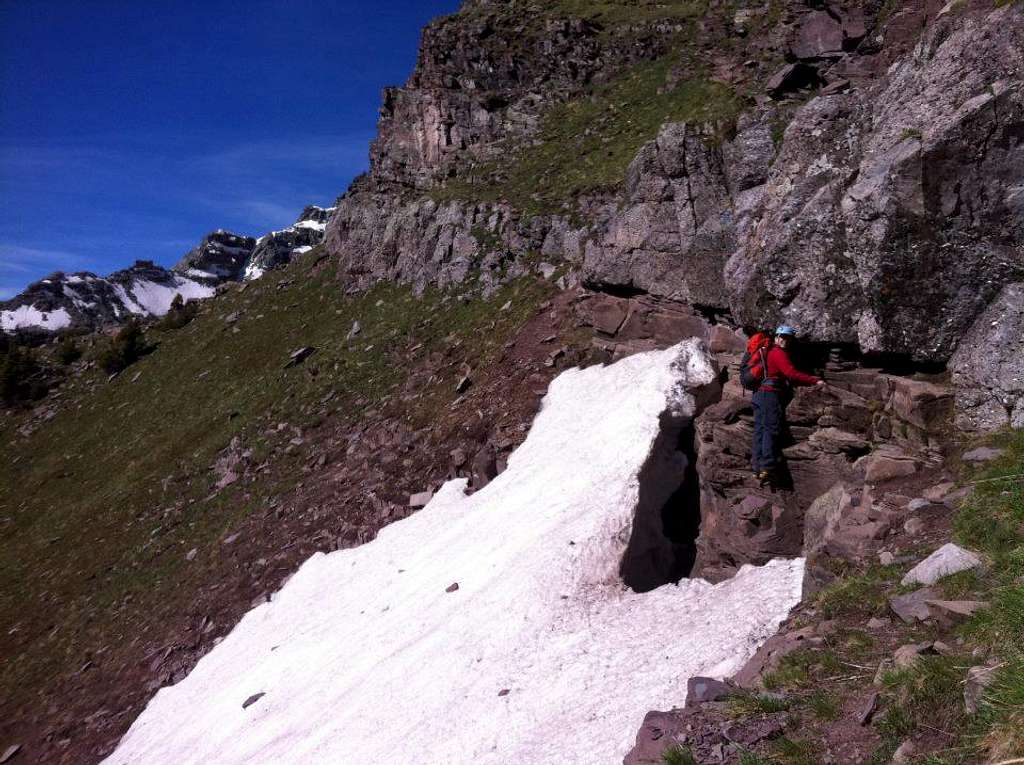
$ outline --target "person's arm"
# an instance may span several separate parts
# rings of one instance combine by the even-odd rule
[[[801,372],[794,367],[785,350],[777,347],[778,352],[776,362],[779,372],[786,378],[795,384],[802,385],[815,385],[821,382],[820,378],[807,374]]]

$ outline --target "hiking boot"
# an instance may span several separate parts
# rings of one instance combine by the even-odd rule
[[[771,484],[772,479],[772,475],[770,471],[766,470],[761,470],[755,474],[755,477],[761,486],[767,486]]]

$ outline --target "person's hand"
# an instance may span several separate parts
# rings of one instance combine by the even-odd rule
[[[825,380],[821,379],[816,383],[816,387],[826,387],[828,384]]]

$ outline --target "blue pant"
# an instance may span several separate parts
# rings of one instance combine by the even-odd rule
[[[780,457],[781,434],[784,416],[783,404],[779,393],[774,391],[760,390],[753,395],[754,425],[754,433],[752,455],[752,465],[755,472],[766,470],[771,471],[777,467]]]

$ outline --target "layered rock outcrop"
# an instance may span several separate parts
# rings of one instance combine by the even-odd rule
[[[328,226],[326,244],[349,288],[363,288],[382,279],[439,284],[491,285],[540,261],[566,264],[591,286],[612,291],[645,292],[728,314],[748,328],[787,321],[816,341],[855,345],[862,351],[945,363],[1001,288],[1024,275],[1024,235],[1020,188],[1024,172],[1024,11],[1018,6],[909,2],[881,14],[878,4],[786,4],[769,25],[756,8],[729,15],[713,4],[699,22],[700,42],[687,41],[688,22],[675,18],[615,25],[603,10],[581,19],[561,5],[530,17],[527,3],[470,2],[460,14],[427,27],[416,71],[405,87],[387,91],[369,173],[351,187]],[[703,45],[718,83],[728,83],[744,106],[735,121],[668,121],[641,147],[617,189],[604,187],[567,200],[561,211],[529,209],[502,184],[532,142],[550,140],[540,127],[554,108],[616,78],[639,63],[681,56],[661,87],[666,95],[695,71],[690,56]],[[725,39],[736,52],[728,55],[712,45]],[[776,68],[782,57],[792,62],[789,74]]]

